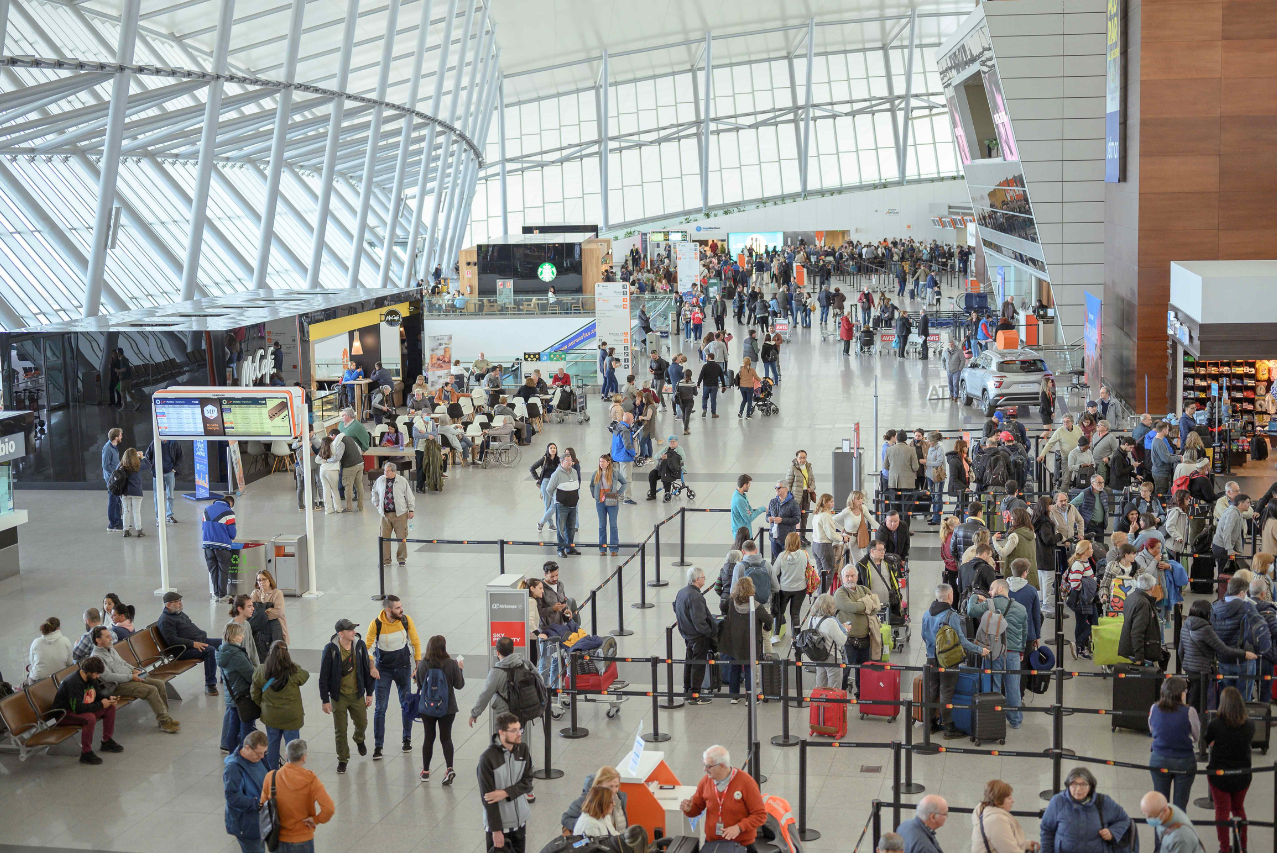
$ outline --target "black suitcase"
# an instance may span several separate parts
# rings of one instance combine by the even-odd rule
[[[765,702],[775,697],[779,697],[781,693],[781,664],[776,655],[764,654],[760,660],[761,682],[761,692]]]
[[[1149,734],[1148,717],[1150,709],[1159,698],[1162,679],[1150,676],[1162,674],[1159,668],[1120,663],[1113,666],[1115,676],[1112,680],[1112,716],[1111,727],[1114,732],[1120,727]],[[1142,674],[1146,677],[1120,677],[1126,673]]]
[[[699,838],[690,836],[673,836],[666,839],[668,845],[656,848],[657,850],[663,849],[665,853],[699,853],[700,847]]]
[[[1254,725],[1254,734],[1252,742],[1252,749],[1259,749],[1262,754],[1266,755],[1270,744],[1271,712],[1268,703],[1261,703],[1247,702],[1247,713]],[[1263,718],[1269,716],[1268,721]]]
[[[972,729],[971,736],[976,746],[996,741],[1000,744],[1005,744],[1007,731],[1005,710],[1006,700],[1002,693],[992,692],[981,692],[975,694],[972,700]]]
[[[1213,557],[1205,556],[1194,556],[1190,566],[1190,591],[1199,594],[1211,594],[1215,585],[1215,563]]]

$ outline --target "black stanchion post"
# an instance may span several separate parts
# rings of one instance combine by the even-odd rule
[[[499,573],[503,576],[505,573],[505,547],[506,541],[503,539],[498,539],[499,555]]]
[[[672,564],[677,567],[687,567],[692,565],[686,561],[685,551],[686,539],[686,506],[679,509],[679,560]]]
[[[597,636],[598,632],[597,605],[597,590],[592,592],[589,599],[590,607],[591,633]]]
[[[552,707],[555,697],[554,691],[550,689],[547,693],[547,698],[543,714],[543,730],[544,738],[543,767],[534,769],[532,775],[535,779],[548,780],[560,778],[564,775],[564,770],[552,768],[551,743]]]
[[[875,798],[871,805],[872,841],[872,849],[877,850],[881,835],[881,801]]]
[[[1052,706],[1052,747],[1048,751],[1052,759],[1052,788],[1040,792],[1040,799],[1049,800],[1062,789],[1062,759],[1064,752],[1062,741],[1063,737],[1063,720],[1060,691],[1057,691],[1057,704]]]
[[[931,755],[939,754],[939,746],[932,742],[932,717],[939,714],[939,710],[926,707],[930,700],[931,693],[929,688],[932,681],[936,676],[930,663],[924,663],[923,671],[921,675],[923,686],[922,692],[923,708],[922,712],[923,722],[923,743],[916,747],[918,754]],[[907,720],[905,725],[911,724]]]
[[[613,636],[629,636],[633,634],[633,630],[627,630],[624,625],[624,613],[623,592],[624,584],[623,573],[624,563],[617,568],[617,597],[618,619],[618,628],[610,631],[609,634]]]
[[[652,699],[653,731],[645,734],[644,739],[649,742],[665,742],[671,740],[671,735],[660,731],[658,714],[659,708],[658,699],[659,695],[658,682],[658,657],[654,656],[651,659],[651,682],[652,686],[650,695]]]
[[[892,826],[899,826],[900,822],[901,773],[901,745],[899,741],[892,740],[891,744],[893,769],[892,784]]]
[[[379,536],[377,540],[377,553],[379,588],[379,594],[371,597],[371,600],[378,601],[384,601],[386,595],[385,588],[385,567],[382,555],[384,538]]]
[[[570,651],[566,662],[569,667],[569,682],[571,694],[569,701],[569,727],[560,729],[559,735],[568,739],[577,739],[586,737],[589,733],[588,729],[578,726],[577,709],[577,672],[580,653],[576,651]]]
[[[1176,675],[1182,675],[1182,653],[1179,639],[1182,627],[1183,617],[1183,608],[1182,603],[1175,603],[1173,610],[1173,632],[1172,643],[1175,650],[1176,659],[1175,670]]]
[[[661,579],[661,562],[660,529],[661,525],[658,524],[654,526],[654,535],[655,579],[647,584],[654,588],[658,588],[668,586],[668,582]]]
[[[802,709],[805,705],[803,682],[803,668],[800,664],[796,669],[796,690],[795,695],[792,701],[792,707]],[[786,695],[783,700],[788,704],[791,700]]]
[[[807,788],[807,756],[808,744],[806,738],[801,738],[799,742],[800,751],[799,756],[799,783],[798,806],[798,830],[799,838],[803,841],[811,841],[819,839],[822,835],[817,831],[806,826]]]
[[[674,696],[673,631],[674,625],[666,627],[666,655],[667,677],[667,689],[666,698],[660,707],[670,711],[684,706],[684,702],[681,698],[676,700]]]
[[[919,783],[914,782],[912,778],[913,768],[913,737],[912,728],[913,704],[911,698],[905,698],[903,707],[904,723],[904,778],[901,788],[902,793],[911,795],[925,792],[925,786]]]
[[[770,742],[774,746],[787,747],[795,746],[800,743],[800,738],[790,735],[789,703],[789,683],[788,672],[790,668],[790,661],[781,661],[781,698],[782,734],[771,737]],[[796,661],[794,662],[801,670],[801,664]],[[805,745],[806,741],[801,741]]]
[[[630,606],[635,609],[650,609],[654,607],[654,604],[647,602],[645,589],[648,585],[646,581],[646,551],[647,545],[646,541],[640,545],[639,558],[640,556],[640,601]]]

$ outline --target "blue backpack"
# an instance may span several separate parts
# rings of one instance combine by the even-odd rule
[[[441,718],[447,715],[449,704],[449,683],[446,675],[441,668],[432,668],[426,672],[425,682],[420,691],[418,703],[418,715]]]

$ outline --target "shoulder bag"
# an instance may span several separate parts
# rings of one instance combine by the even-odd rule
[[[268,799],[259,803],[258,809],[259,829],[260,838],[267,851],[276,851],[279,846],[281,825],[279,815],[276,790],[276,779],[277,771],[273,770],[268,773],[270,777],[270,795]]]
[[[220,668],[222,672],[222,678],[227,690],[231,695],[233,703],[242,723],[254,723],[260,716],[261,708],[251,697],[251,693],[246,692],[236,695],[231,689],[225,668]]]

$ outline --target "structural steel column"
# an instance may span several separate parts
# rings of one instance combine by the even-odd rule
[[[455,218],[461,206],[461,193],[457,191],[462,188],[468,150],[458,141],[456,145],[456,153],[452,161],[450,184],[455,190],[450,192],[443,213],[442,226],[436,246],[436,255],[441,263],[447,265],[451,259],[448,253],[452,240],[452,229],[455,224]],[[494,35],[492,31],[485,32],[490,4],[486,1],[476,38],[476,51],[471,64],[471,69],[464,106],[456,122],[458,130],[473,140],[473,119],[472,110],[475,106],[475,97],[480,81],[480,68],[486,60]]]
[[[345,96],[339,96],[333,101],[323,164],[310,261],[307,276],[307,289],[317,289],[320,285],[319,280],[326,237],[339,139],[344,114]],[[347,89],[360,0],[347,0],[346,16],[339,56],[337,74],[334,86],[336,90],[343,92]]]
[[[182,268],[181,301],[196,298],[197,279],[216,144],[216,140],[221,111],[223,84],[222,79],[214,79],[209,85],[201,135],[194,191],[189,224],[185,260]],[[234,14],[235,0],[223,0],[219,13],[211,71],[218,75],[225,74]]]
[[[377,155],[379,147],[384,110],[383,104],[379,103],[374,107],[370,128],[359,197],[359,206],[353,231],[354,239],[348,273],[347,288],[359,287],[359,274],[362,257],[361,249],[366,231]],[[383,40],[375,98],[379,102],[385,99],[390,69],[393,59],[393,49],[401,0],[390,0],[387,15],[386,29]]]
[[[453,132],[449,131],[444,140],[439,162],[435,174],[435,186],[430,223],[426,235],[426,243],[423,256],[423,275],[427,275],[438,246],[438,236],[439,219],[443,195],[445,191],[451,192],[451,183],[445,186],[444,177],[449,174],[449,163],[454,136]],[[473,18],[477,0],[470,0],[463,30],[453,83],[451,100],[446,115],[449,122],[455,126],[457,122],[462,79],[473,23]]]
[[[498,145],[499,167],[499,183],[501,212],[502,236],[508,235],[509,230],[508,215],[506,144],[504,80],[499,84],[498,99]]]
[[[459,242],[464,236],[464,232],[468,224],[478,178],[479,167],[477,161],[472,161],[470,167],[469,180],[466,186],[463,208],[458,221],[457,236],[454,242],[454,254],[459,254]],[[485,143],[490,128],[494,106],[497,100],[500,83],[498,82],[489,94],[487,107],[483,114],[482,126],[475,138],[477,144]],[[499,50],[496,65],[499,65]]]
[[[394,243],[399,222],[397,210],[401,200],[415,117],[409,112],[404,115],[399,149],[396,161],[390,199],[396,210],[390,217],[385,230],[384,246],[379,275],[378,287],[383,288],[387,287],[390,274]],[[416,110],[419,94],[421,72],[431,17],[432,0],[424,0],[416,47],[410,74],[408,104],[409,111]],[[405,254],[405,265],[411,262]]]
[[[272,243],[273,229],[288,126],[291,110],[293,91],[290,87],[280,91],[267,175],[267,180],[256,261],[254,268],[253,289],[265,288]],[[306,0],[292,0],[292,4],[285,59],[285,81],[291,85],[295,80]]]
[[[800,173],[801,177],[801,191],[804,198],[807,194],[809,183],[810,142],[812,113],[814,57],[814,18],[809,20],[807,37],[806,78],[801,152],[802,160]]]
[[[902,161],[902,152],[898,117],[898,102],[895,97],[894,80],[890,56],[890,45],[882,47],[888,93],[891,99],[891,115],[893,138],[897,163]]]
[[[709,204],[709,175],[712,104],[712,34],[707,32],[705,37],[704,56],[705,66],[703,90],[703,101],[702,130],[703,144],[700,151],[701,157],[700,169],[702,206],[702,213],[708,212]]]
[[[132,72],[122,69],[114,77],[103,148],[101,178],[97,200],[91,248],[86,271],[83,316],[92,317],[99,313],[104,277],[108,239],[115,198],[120,155]],[[132,65],[139,20],[140,0],[124,0],[121,16],[120,34],[116,54],[116,63],[122,66]]]
[[[598,106],[599,146],[599,167],[601,198],[602,230],[606,231],[610,225],[609,210],[609,113],[610,109],[609,86],[609,61],[608,52],[604,49],[601,59],[601,65]]]
[[[418,246],[426,192],[435,141],[438,129],[438,113],[441,103],[444,80],[451,43],[452,32],[458,0],[449,0],[435,78],[435,85],[429,113],[435,120],[430,123],[422,150],[418,171],[415,201],[405,249],[405,262],[401,275],[400,287],[409,287],[413,280],[413,275],[418,265]],[[439,183],[436,179],[436,192]]]
[[[450,226],[445,259],[457,258],[463,244],[465,228],[477,181],[479,166],[478,158],[469,152],[464,164],[459,202]],[[480,104],[474,116],[469,134],[478,146],[484,146],[498,84],[498,64],[499,50],[493,54],[481,91]]]
[[[444,235],[445,263],[452,260],[456,255],[459,242],[462,236],[459,227],[463,209],[469,196],[469,190],[471,170],[477,167],[478,160],[474,153],[467,148],[458,150],[460,192],[454,195],[455,203],[450,201],[449,207],[448,228]],[[485,116],[484,107],[491,107],[491,96],[497,81],[496,67],[495,30],[489,32],[484,48],[485,63],[482,84],[474,90],[478,97],[474,112],[468,114],[463,130],[477,146],[483,145],[478,132]]]
[[[902,115],[902,127],[900,135],[899,164],[900,184],[906,183],[911,107],[914,56],[916,47],[916,28],[917,12],[916,8],[910,11],[909,27],[908,50],[906,57],[906,66],[905,91]]]
[[[4,54],[4,43],[7,30],[7,23],[9,12],[10,0],[0,0],[0,54]]]

